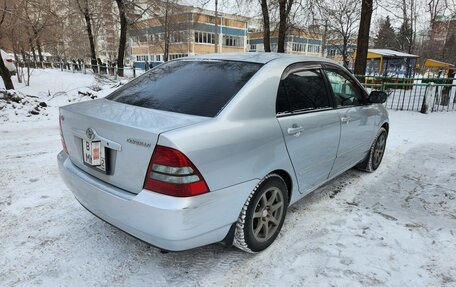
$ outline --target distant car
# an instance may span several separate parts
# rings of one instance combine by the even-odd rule
[[[14,55],[8,53],[3,50],[0,50],[3,61],[5,65],[10,72],[11,75],[15,75],[16,73],[16,67],[15,62]]]
[[[241,53],[204,55],[170,61],[159,66],[130,82],[103,99],[69,105],[60,108],[60,121],[63,149],[58,156],[58,163],[64,180],[79,202],[93,214],[130,234],[164,250],[180,251],[221,241],[234,245],[247,252],[258,252],[268,247],[276,238],[283,224],[288,207],[326,182],[355,166],[367,171],[375,171],[382,161],[389,128],[388,115],[383,105],[386,99],[386,93],[374,91],[369,95],[355,78],[341,66],[332,61],[322,58],[269,53]]]

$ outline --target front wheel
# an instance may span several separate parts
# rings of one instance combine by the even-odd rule
[[[373,172],[378,168],[382,161],[386,145],[387,136],[388,134],[385,128],[381,127],[373,143],[365,160],[362,161],[357,167],[362,170],[369,172]]]
[[[284,222],[288,204],[288,192],[287,187],[283,179],[278,174],[270,174],[263,179],[256,187],[249,196],[243,208],[236,224],[234,243],[235,246],[244,251],[251,253],[262,251],[272,244],[278,235]]]

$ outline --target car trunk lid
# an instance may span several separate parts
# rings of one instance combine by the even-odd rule
[[[60,113],[63,137],[64,137],[70,159],[76,166],[95,177],[108,183],[133,193],[139,193],[142,189],[149,162],[160,133],[198,123],[211,118],[150,109],[124,104],[105,99],[100,99],[67,106],[60,108]],[[84,151],[87,143],[99,143],[104,152],[106,172],[100,170],[99,166],[92,166]],[[83,159],[88,159],[89,163]]]

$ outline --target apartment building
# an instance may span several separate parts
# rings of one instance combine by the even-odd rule
[[[247,45],[247,18],[245,17],[223,13],[219,13],[218,18],[218,43],[216,43],[215,28],[215,12],[209,10],[186,6],[178,6],[167,19],[164,17],[159,17],[148,19],[138,22],[130,33],[130,42],[132,59],[137,67],[144,66],[146,63],[151,64],[163,62],[164,60],[165,51],[168,50],[168,60],[192,55],[214,53],[217,45],[218,52],[245,52]],[[165,41],[168,34],[168,41]]]
[[[293,28],[288,31],[285,42],[285,52],[291,54],[297,54],[313,56],[321,56],[321,47],[322,43],[321,39],[321,35],[314,33],[309,32],[303,29]],[[261,31],[248,32],[248,51],[253,52],[264,52],[263,32]],[[271,32],[271,52],[277,52],[278,32]]]

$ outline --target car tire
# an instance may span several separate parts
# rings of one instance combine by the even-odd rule
[[[264,250],[272,244],[278,235],[282,227],[286,215],[288,204],[288,192],[286,184],[279,175],[272,173],[261,180],[250,194],[243,207],[237,222],[235,231],[233,244],[238,248],[249,253],[255,253]]]
[[[368,154],[364,160],[356,166],[359,169],[368,172],[374,172],[380,165],[383,158],[384,153],[388,134],[387,130],[383,127],[381,127],[370,149]]]

